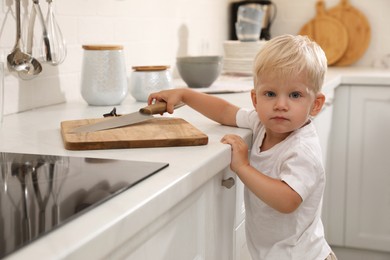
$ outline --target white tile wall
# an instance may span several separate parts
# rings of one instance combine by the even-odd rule
[[[94,0],[93,0],[54,0],[56,16],[68,44],[68,55],[64,63],[56,67],[44,64],[44,72],[38,77],[30,81],[23,81],[8,73],[5,79],[5,113],[8,114],[33,108],[63,102],[70,99],[79,98],[80,78],[83,51],[80,45],[96,43],[114,43],[124,45],[126,61],[129,74],[132,66],[166,64],[174,67],[176,55],[222,54],[222,41],[227,38],[228,10],[229,0]],[[15,39],[15,0],[2,0],[0,7],[0,56],[3,61],[14,46]],[[26,27],[28,13],[31,9],[32,0],[22,0],[22,24]],[[47,5],[46,0],[41,0],[40,3],[46,14]],[[38,35],[39,29],[36,20],[36,30]],[[39,43],[38,37],[33,44]]]
[[[176,55],[223,54],[222,43],[228,36],[229,5],[232,0],[81,0],[53,0],[58,21],[68,44],[68,56],[64,63],[56,67],[44,65],[44,72],[37,78],[30,81],[24,81],[17,79],[14,75],[7,74],[5,80],[5,113],[9,114],[41,106],[62,102],[80,97],[79,91],[82,56],[81,44],[100,43],[114,43],[123,44],[125,48],[125,56],[129,74],[131,66],[144,65],[167,64],[173,67],[174,76],[178,76],[174,66]],[[367,1],[363,0],[349,0],[349,2],[365,13],[371,23],[372,33],[372,38],[370,46],[365,55],[353,66],[369,66],[386,54],[390,52],[390,34],[388,29],[390,25],[390,18],[387,14],[390,10],[390,0]],[[278,14],[271,31],[272,36],[288,33],[296,34],[302,25],[314,16],[315,12],[314,4],[316,0],[273,0],[278,7]],[[15,33],[14,0],[2,0],[0,7],[0,57],[3,61],[14,45]],[[27,25],[27,16],[31,6],[31,0],[22,0],[23,26]],[[336,5],[340,0],[326,0],[326,5],[330,7]],[[45,0],[40,1],[45,14],[47,5]]]

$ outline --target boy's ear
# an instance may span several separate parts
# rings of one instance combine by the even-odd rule
[[[310,114],[311,116],[315,116],[321,111],[323,106],[325,102],[325,98],[324,94],[320,93],[319,92],[316,96],[312,109]]]
[[[251,90],[251,95],[252,103],[254,107],[255,108],[256,108],[257,100],[256,94],[256,90],[254,89]]]

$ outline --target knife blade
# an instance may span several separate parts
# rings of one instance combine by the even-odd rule
[[[132,113],[116,117],[113,117],[96,123],[85,125],[72,129],[70,133],[93,132],[111,129],[134,124],[146,121],[154,118],[153,114],[161,114],[167,112],[166,103],[164,102],[159,102],[142,108],[137,112]],[[184,105],[184,102],[174,106],[174,110]]]

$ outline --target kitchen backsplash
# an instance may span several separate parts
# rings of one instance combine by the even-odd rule
[[[53,0],[55,14],[67,43],[68,53],[65,62],[57,66],[43,65],[43,72],[35,79],[28,81],[21,80],[6,72],[5,83],[5,113],[10,114],[34,108],[63,102],[80,98],[80,78],[83,55],[81,44],[109,43],[122,44],[124,48],[128,75],[130,75],[132,66],[147,65],[170,65],[175,78],[178,74],[175,67],[176,56],[184,55],[223,54],[222,42],[228,38],[229,7],[232,0],[144,0],[140,1],[130,0]],[[381,66],[380,60],[390,52],[390,36],[389,32],[390,20],[388,13],[390,9],[390,1],[386,0],[367,1],[363,0],[349,0],[349,2],[363,12],[369,20],[372,32],[370,45],[366,53],[354,66]],[[271,36],[287,33],[296,34],[302,26],[315,15],[315,0],[273,0],[278,8],[277,17],[271,29]],[[14,46],[15,40],[15,0],[3,0],[0,9],[0,56],[3,61]],[[22,12],[22,28],[26,28],[28,13],[31,9],[32,0],[21,0]],[[342,0],[326,0],[326,7],[332,7]],[[47,7],[46,1],[40,0],[45,15]],[[40,41],[36,38],[34,43]]]

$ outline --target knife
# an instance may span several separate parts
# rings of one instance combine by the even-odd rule
[[[92,132],[111,129],[134,124],[149,120],[154,118],[153,114],[161,114],[167,112],[166,107],[167,104],[164,102],[159,102],[142,108],[137,112],[136,112],[120,116],[110,118],[96,123],[85,125],[72,129],[70,133]],[[174,106],[174,110],[186,104],[184,103],[180,103]]]

